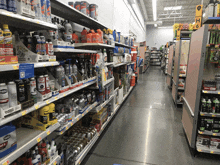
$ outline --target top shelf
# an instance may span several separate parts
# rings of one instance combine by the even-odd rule
[[[205,20],[204,19],[203,24],[219,24],[220,22],[220,17],[208,17],[209,18]]]
[[[65,3],[60,0],[51,0],[51,9],[52,13],[60,17],[67,19],[71,21],[79,24],[86,27],[95,29],[99,29],[103,30],[105,27],[107,30],[107,27],[101,23],[88,16],[84,14],[72,7]]]
[[[1,22],[9,25],[9,29],[11,26],[14,27],[29,30],[33,31],[38,30],[46,30],[57,29],[57,26],[51,23],[50,23],[36,19],[29,18],[18,14],[15,14],[11,12],[5,11],[7,10],[0,9],[0,20]]]
[[[124,47],[131,49],[132,47],[121,43],[115,42],[115,46],[119,46]]]

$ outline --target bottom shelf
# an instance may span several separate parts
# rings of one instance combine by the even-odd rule
[[[118,104],[120,105],[117,105],[114,111],[114,113],[113,111],[110,117],[108,117],[108,118],[104,124],[103,125],[99,133],[96,134],[90,142],[83,150],[78,156],[77,156],[75,165],[80,165],[81,163],[88,153],[98,139],[100,135],[101,135],[103,131],[112,119],[119,109],[121,105],[123,104]],[[125,96],[124,95],[123,102],[121,103],[125,102],[124,101],[129,95],[133,89],[135,87],[131,87]]]

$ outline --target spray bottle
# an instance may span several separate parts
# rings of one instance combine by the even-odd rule
[[[202,102],[201,106],[201,110],[202,112],[206,112],[206,101],[204,97],[201,102]]]
[[[58,82],[60,87],[62,87],[66,86],[65,81],[65,73],[64,69],[62,65],[64,64],[64,61],[60,61],[60,66],[56,67],[56,78]]]
[[[211,103],[212,105],[211,99],[208,99],[207,103],[206,101],[207,111],[208,113],[212,113],[212,107]]]

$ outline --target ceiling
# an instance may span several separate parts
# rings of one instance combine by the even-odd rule
[[[201,4],[201,0],[157,0],[157,21],[161,21],[160,20],[163,22],[161,26],[171,26],[175,23],[193,23],[195,19],[195,14],[196,6],[200,4]],[[143,0],[145,5],[144,7],[145,7],[147,14],[148,19],[146,20],[145,18],[145,22],[153,21],[153,16],[152,1],[154,0]],[[164,7],[170,7],[172,6],[182,6],[182,8],[181,10],[173,11],[169,11],[169,13],[166,12],[168,11],[164,11]],[[137,0],[139,7],[143,16],[144,16],[144,12],[143,10],[140,1],[142,0]],[[203,5],[205,6],[208,4],[209,0],[203,0]],[[178,18],[173,18],[171,17],[180,17]],[[173,12],[171,15],[170,12]]]

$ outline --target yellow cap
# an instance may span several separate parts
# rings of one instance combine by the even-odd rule
[[[3,24],[3,29],[8,29],[8,24]]]
[[[40,109],[42,111],[49,111],[49,106],[46,106]]]
[[[50,103],[52,104],[49,104],[49,109],[54,109],[55,108],[55,104],[54,103]]]

